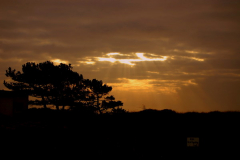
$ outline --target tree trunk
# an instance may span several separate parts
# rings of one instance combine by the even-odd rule
[[[97,108],[99,108],[99,97],[97,93]]]
[[[46,102],[43,95],[40,97],[42,97],[42,101],[44,109],[46,109],[47,108],[46,103]]]
[[[59,110],[59,106],[60,105],[56,104],[56,109]]]
[[[98,109],[100,114],[102,114],[101,109],[99,106],[100,106],[99,99],[99,94],[97,94],[97,109]]]

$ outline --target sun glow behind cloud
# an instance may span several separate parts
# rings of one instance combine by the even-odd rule
[[[52,59],[51,61],[56,64],[60,64],[61,63],[66,64],[70,64],[68,63],[70,62],[59,59]]]
[[[161,93],[167,94],[176,93],[178,88],[179,90],[181,86],[197,85],[197,83],[195,83],[194,79],[184,80],[169,80],[151,79],[133,79],[123,78],[119,78],[117,79],[121,82],[115,83],[108,83],[116,89],[119,90],[135,92],[143,91],[144,89],[144,92],[148,92]]]
[[[115,52],[117,53],[110,53],[106,54],[107,56],[118,55],[124,55],[119,53]]]
[[[177,58],[189,59],[202,62],[206,60],[205,59],[191,56],[190,57],[186,56],[164,56],[147,53],[139,53],[123,54],[117,52],[113,53],[108,53],[100,57],[87,57],[80,61],[77,62],[80,63],[90,65],[95,65],[97,61],[98,62],[108,62],[113,63],[113,64],[118,62],[122,64],[126,64],[131,66],[135,66],[138,62],[144,62],[157,61],[161,62],[165,61],[169,59],[179,59]],[[187,51],[185,52],[192,53],[197,53],[199,52],[193,51]]]
[[[202,58],[195,57],[189,56],[191,57],[185,56],[167,56],[157,55],[150,53],[139,53],[123,54],[116,52],[112,53],[108,53],[100,57],[87,57],[80,61],[76,61],[80,64],[94,65],[98,62],[109,62],[113,64],[116,63],[126,64],[130,66],[134,66],[139,62],[151,62],[156,61],[161,62],[171,59],[171,60],[181,58],[185,59],[189,59],[202,62],[206,60]],[[186,51],[189,53],[197,53],[199,52],[191,51]]]
[[[108,61],[113,63],[117,61],[115,58],[104,58],[100,57],[99,56],[98,61]]]
[[[194,60],[199,61],[203,61],[205,60],[201,58],[191,57],[190,57],[188,58]]]
[[[127,59],[128,58],[122,59],[115,58],[112,56],[126,56],[126,55],[118,53],[109,53],[105,55],[108,57],[97,57],[97,60],[100,61],[107,61],[112,63],[119,62],[125,64],[131,65],[132,66],[136,65],[135,62],[152,61],[163,61],[167,60],[168,56],[163,56],[160,58],[149,58],[145,56],[144,57],[144,53],[136,53],[133,55],[137,58],[133,58]],[[149,54],[152,56],[155,54]]]

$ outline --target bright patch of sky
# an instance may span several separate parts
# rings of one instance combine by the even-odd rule
[[[197,84],[194,79],[184,80],[169,80],[151,79],[133,79],[123,78],[119,78],[117,79],[121,82],[119,83],[107,83],[110,85],[114,87],[114,89],[126,91],[132,90],[130,91],[134,92],[138,92],[143,90],[146,92],[152,92],[169,94],[172,93],[176,93],[177,91],[175,90],[180,89],[180,86],[185,86],[194,85],[196,86]]]
[[[120,54],[122,53],[108,53],[101,57],[94,57],[90,58],[88,57],[81,61],[77,61],[80,63],[94,65],[97,61],[100,62],[107,62],[114,63],[118,62],[124,64],[126,64],[132,66],[137,65],[135,64],[139,62],[154,61],[166,61],[168,58],[173,59],[174,59],[179,56],[161,56],[153,54],[143,53],[122,54]],[[199,61],[204,61],[204,59],[195,57],[180,56],[182,58],[184,58]],[[193,51],[192,51],[191,53],[198,53]],[[125,58],[120,58],[123,57]],[[130,57],[132,58],[127,58]]]
[[[60,64],[61,63],[66,64],[70,64],[68,63],[70,62],[59,59],[52,59],[51,61],[56,64]]]
[[[167,60],[168,56],[159,56],[152,54],[148,54],[148,57],[144,55],[146,55],[146,53],[133,53],[132,55],[117,53],[108,53],[104,56],[102,57],[97,57],[96,56],[95,61],[105,61],[113,63],[118,62],[124,64],[126,64],[132,66],[136,65],[137,62],[152,61],[163,61]],[[95,62],[90,58],[87,59],[83,61],[77,61],[80,63],[91,64],[95,64]],[[130,57],[134,57],[132,58],[119,58],[119,56]]]

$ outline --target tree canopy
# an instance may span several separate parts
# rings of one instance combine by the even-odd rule
[[[117,111],[115,110],[124,104],[120,101],[113,101],[116,99],[112,96],[107,96],[112,89],[112,87],[105,84],[100,80],[92,79],[94,80],[84,79],[82,75],[76,72],[72,71],[72,67],[71,64],[68,65],[60,63],[59,65],[54,65],[53,62],[48,61],[36,64],[35,62],[28,62],[22,65],[22,72],[18,71],[9,67],[5,75],[13,80],[13,82],[3,82],[6,87],[14,91],[20,91],[25,92],[31,96],[42,99],[38,100],[30,101],[31,104],[42,105],[46,108],[50,104],[56,106],[56,109],[59,109],[59,106],[63,106],[63,110],[65,106],[69,106],[73,108],[77,106],[91,107],[95,109],[96,112],[101,113],[109,111]]]

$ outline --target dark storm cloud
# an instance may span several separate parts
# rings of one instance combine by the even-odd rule
[[[160,86],[169,83],[180,86],[181,90],[177,90],[183,102],[187,103],[187,95],[191,95],[191,89],[195,92],[199,92],[198,88],[202,88],[204,94],[214,101],[221,96],[224,96],[222,105],[232,100],[230,94],[237,95],[237,90],[234,86],[239,86],[240,64],[239,50],[240,32],[240,2],[236,0],[186,0],[182,1],[176,0],[130,0],[132,1],[123,0],[119,1],[115,0],[83,0],[79,1],[75,0],[18,0],[14,1],[4,0],[0,1],[0,81],[3,81],[5,70],[10,66],[19,70],[21,69],[21,65],[29,61],[42,62],[48,60],[58,59],[73,64],[73,70],[83,74],[83,77],[101,79],[106,82],[113,83],[118,83],[127,82],[127,79],[135,79],[142,80],[146,79],[155,80],[148,82],[153,85]],[[123,64],[118,61],[114,63],[102,61],[97,61],[97,57],[107,57],[106,54],[116,52],[123,54],[114,57],[117,59],[130,59],[134,58],[133,53],[145,53],[148,57],[153,58],[150,54],[155,54],[158,58],[162,56],[168,56],[167,61],[148,61],[134,62],[134,66]],[[184,87],[185,82],[190,80],[197,84]],[[95,64],[89,64],[79,63],[90,59]],[[239,104],[234,97],[231,106]],[[231,90],[228,96],[223,95],[227,90]],[[215,93],[214,89],[219,87],[219,93]],[[225,81],[214,81],[215,78]],[[211,86],[214,82],[215,88]],[[4,88],[1,83],[0,88]],[[232,86],[229,85],[233,81]]]
[[[12,10],[17,11],[11,15],[16,14],[9,23],[15,23],[16,29],[24,29],[28,30],[25,34],[17,32],[20,37],[29,36],[33,38],[40,38],[47,37],[50,42],[44,46],[45,50],[50,50],[48,46],[53,47],[56,41],[65,44],[72,44],[64,49],[59,46],[59,50],[63,50],[66,52],[72,48],[80,52],[84,55],[91,50],[102,50],[107,52],[113,50],[121,51],[146,52],[155,52],[163,48],[181,47],[198,48],[203,48],[218,45],[222,42],[230,42],[226,38],[231,37],[230,41],[235,37],[240,37],[230,28],[239,27],[232,23],[238,20],[238,17],[233,18],[234,11],[224,11],[221,7],[221,2],[217,2],[216,7],[213,2],[200,3],[197,1],[180,4],[176,1],[168,2],[149,1],[147,4],[145,1],[131,1],[131,3],[124,1],[105,1],[101,2],[97,1],[83,1],[79,2],[73,1],[68,2],[64,1],[39,2],[33,3],[30,0],[28,3],[20,2],[12,6]],[[221,18],[224,13],[232,17],[232,21],[226,20]],[[35,29],[41,29],[46,32],[40,35],[36,35]],[[13,38],[18,38],[16,32]],[[72,53],[72,57],[77,54]],[[227,4],[234,6],[236,4]],[[57,50],[52,52],[56,54]],[[39,47],[34,50],[39,50]]]

